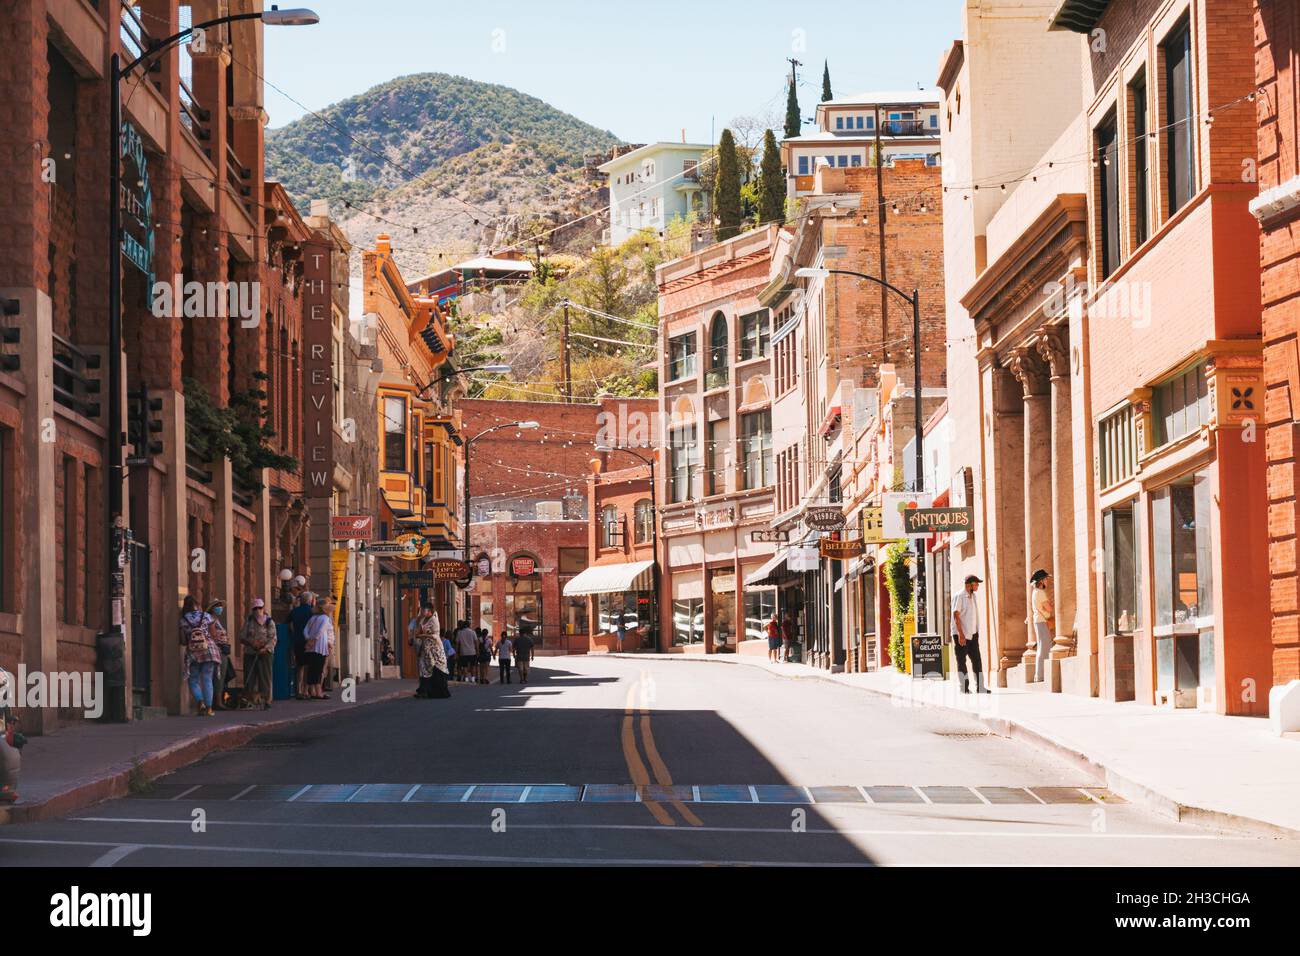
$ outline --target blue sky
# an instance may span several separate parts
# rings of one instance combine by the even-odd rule
[[[684,127],[689,141],[706,142],[735,116],[772,113],[778,130],[784,114],[784,75],[790,55],[802,61],[800,102],[807,117],[820,97],[822,61],[828,59],[836,96],[876,89],[899,90],[934,85],[941,53],[960,33],[962,0],[868,0],[824,6],[751,0],[745,3],[666,0],[654,4],[634,0],[446,3],[435,0],[305,0],[322,17],[319,26],[266,28],[266,79],[306,106],[315,110],[398,76],[419,72],[444,72],[514,87],[628,141],[679,140]],[[268,86],[265,101],[274,128],[301,116],[302,110]]]

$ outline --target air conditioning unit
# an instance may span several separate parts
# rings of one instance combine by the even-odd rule
[[[541,501],[536,504],[536,515],[539,520],[562,520],[564,516],[564,506],[562,501]]]

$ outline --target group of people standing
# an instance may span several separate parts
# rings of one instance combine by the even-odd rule
[[[179,624],[183,677],[195,702],[197,716],[213,716],[215,710],[231,709],[226,706],[227,686],[235,677],[230,636],[223,622],[224,601],[212,601],[205,610],[193,596],[185,597]],[[292,643],[296,698],[302,700],[330,699],[323,687],[325,663],[335,643],[333,619],[328,599],[303,591],[290,614],[288,626]],[[255,598],[236,636],[244,651],[244,683],[237,709],[270,709],[274,653],[278,642],[277,626],[262,598]]]
[[[768,644],[768,657],[771,662],[791,662],[793,658],[793,646],[798,640],[798,624],[788,611],[782,618],[774,612],[765,627]]]
[[[493,659],[498,663],[501,684],[513,683],[512,672],[517,672],[520,684],[526,684],[535,647],[530,628],[523,626],[513,638],[504,630],[495,642],[486,628],[473,629],[466,620],[458,621],[455,631],[441,632],[438,616],[432,605],[427,603],[422,606],[420,613],[409,625],[410,641],[416,652],[420,682],[415,697],[440,699],[450,697],[449,681],[456,680],[466,683],[490,684],[489,671]]]

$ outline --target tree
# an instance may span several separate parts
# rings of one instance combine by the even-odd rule
[[[832,99],[832,91],[829,73],[828,62],[824,60],[824,70],[822,84],[822,89],[821,102],[826,102]]]
[[[784,131],[786,139],[797,137],[801,133],[802,120],[793,77],[789,82]]]
[[[760,224],[784,221],[785,185],[778,147],[773,133],[770,129],[765,132],[763,151],[759,175],[759,199],[758,208]]]
[[[742,218],[740,178],[738,159],[733,136],[730,129],[724,129],[719,140],[717,171],[714,192],[715,211],[719,222],[716,239],[722,241],[738,234]]]

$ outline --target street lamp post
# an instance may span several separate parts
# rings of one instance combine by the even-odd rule
[[[124,661],[125,647],[124,600],[127,527],[123,513],[123,484],[125,479],[123,419],[121,272],[121,179],[122,125],[121,83],[143,62],[170,49],[196,32],[239,21],[258,19],[269,25],[310,25],[319,22],[317,14],[307,9],[279,9],[273,5],[272,10],[228,15],[195,24],[153,45],[138,57],[122,67],[120,53],[111,53],[109,74],[110,100],[110,128],[108,140],[110,150],[109,225],[108,264],[109,268],[107,462],[105,469],[107,534],[106,546],[110,585],[106,590],[107,625],[100,641],[103,660]],[[116,703],[114,708],[124,712],[110,715],[110,719],[125,719],[125,700]]]
[[[922,369],[922,354],[919,303],[919,289],[914,289],[910,295],[883,279],[856,271],[813,267],[796,269],[795,276],[802,278],[824,278],[832,274],[847,275],[875,283],[897,294],[911,304],[913,316],[915,459],[917,491],[924,491],[923,414],[921,375]],[[916,623],[918,633],[924,632],[927,625],[926,592],[926,574],[923,545],[919,555],[917,571],[917,610]]]
[[[660,613],[660,568],[658,558],[658,512],[656,498],[655,460],[653,456],[647,457],[628,447],[597,444],[594,449],[601,454],[619,451],[629,454],[648,465],[651,489],[651,515],[652,519],[651,534],[652,553],[653,557],[652,574],[653,587],[652,620],[651,632],[654,638],[656,649],[659,645]]]

